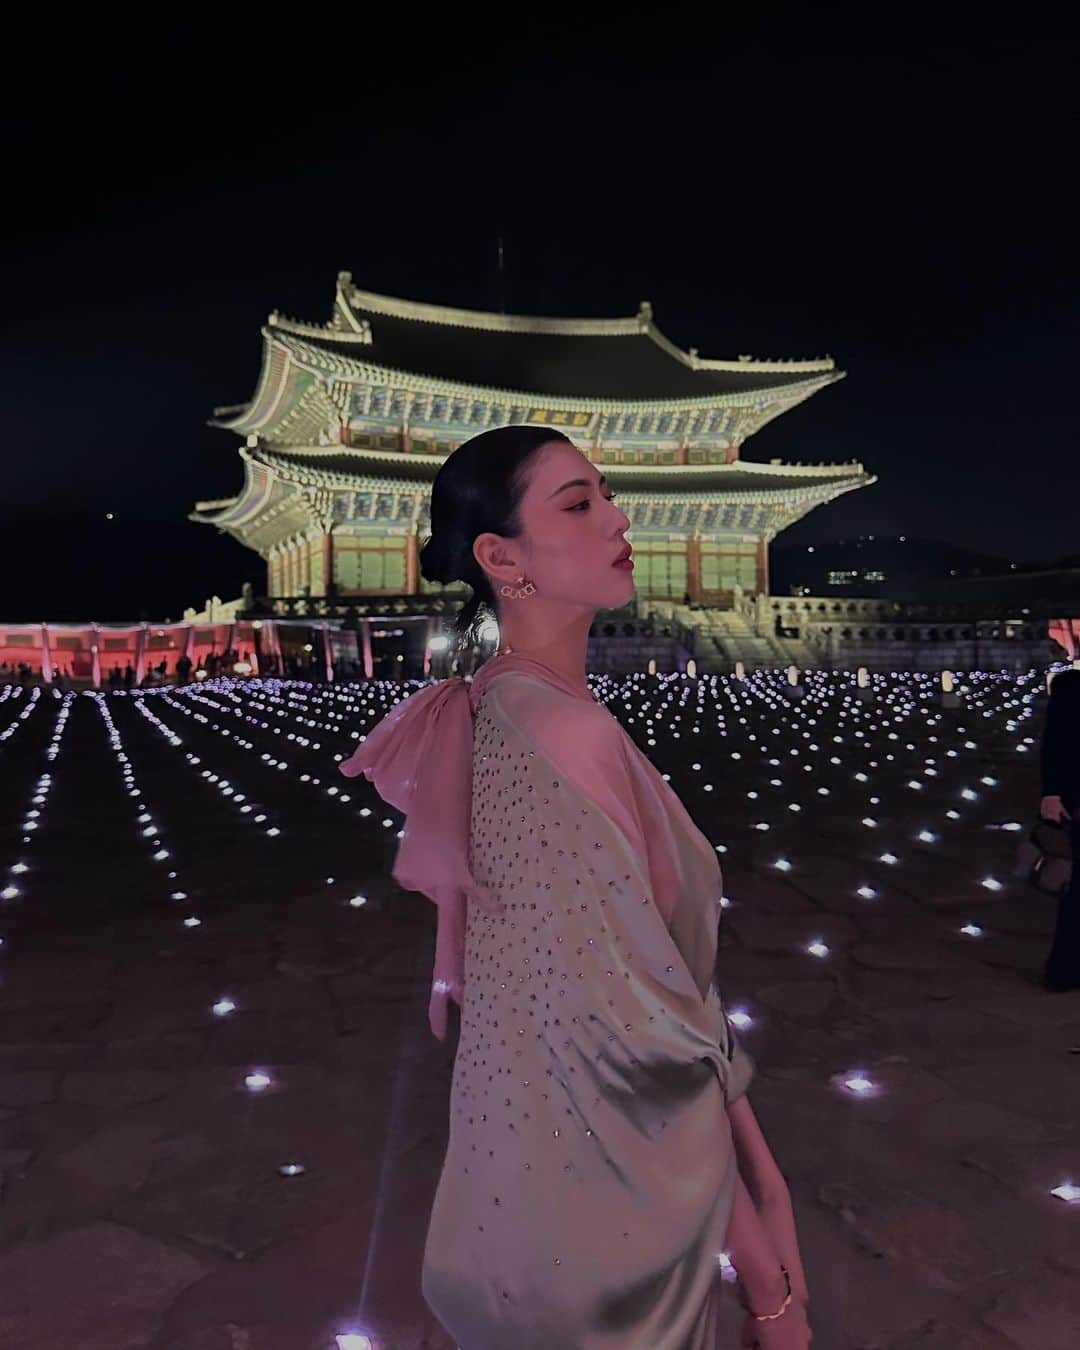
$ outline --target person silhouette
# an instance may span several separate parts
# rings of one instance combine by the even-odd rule
[[[1073,865],[1069,884],[1059,899],[1055,931],[1044,972],[1044,986],[1053,992],[1080,988],[1080,867],[1076,864],[1080,858],[1080,669],[1058,672],[1052,681],[1040,754],[1042,784],[1041,817],[1067,825],[1071,832]]]

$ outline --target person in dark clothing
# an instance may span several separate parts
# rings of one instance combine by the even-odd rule
[[[1052,681],[1041,748],[1042,792],[1040,815],[1047,819],[1061,822],[1071,830],[1073,865],[1069,886],[1060,897],[1054,939],[1045,967],[1044,984],[1048,990],[1061,991],[1080,988],[1080,670],[1067,670],[1058,673]]]

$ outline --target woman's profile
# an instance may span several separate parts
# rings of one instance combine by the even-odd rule
[[[1041,746],[1042,794],[1040,813],[1042,817],[1065,825],[1071,832],[1073,865],[1069,885],[1059,899],[1055,931],[1044,974],[1044,985],[1053,992],[1080,988],[1080,831],[1080,670],[1065,670],[1055,675],[1051,683],[1046,720]]]
[[[478,434],[447,457],[432,486],[431,536],[421,552],[421,573],[431,581],[468,583],[474,592],[456,622],[466,640],[485,606],[499,621],[500,647],[471,680],[447,679],[405,698],[366,738],[341,771],[366,775],[407,817],[393,874],[402,885],[426,893],[440,908],[430,1019],[435,1035],[446,1036],[449,1000],[461,1007],[451,1092],[449,1141],[428,1228],[422,1275],[423,1297],[461,1350],[614,1350],[719,1350],[720,1252],[734,1264],[746,1313],[742,1344],[768,1350],[804,1350],[809,1343],[807,1291],[788,1188],[756,1122],[747,1094],[754,1066],[735,1035],[714,978],[722,883],[717,856],[669,785],[587,685],[587,638],[597,610],[621,607],[634,596],[627,519],[599,468],[562,433],[545,427],[507,426]]]

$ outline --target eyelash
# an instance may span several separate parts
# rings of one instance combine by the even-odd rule
[[[574,511],[580,510],[582,507],[586,507],[590,504],[588,499],[585,499],[580,503],[576,504],[575,507],[569,508],[567,510]],[[615,500],[618,494],[616,493],[612,493],[606,497],[606,500],[611,501]]]

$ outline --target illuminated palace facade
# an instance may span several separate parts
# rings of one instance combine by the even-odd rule
[[[637,595],[728,607],[736,593],[768,594],[768,544],[780,531],[826,501],[875,481],[859,464],[751,463],[740,458],[743,442],[766,423],[844,376],[831,360],[710,360],[676,346],[657,329],[647,302],[629,319],[558,319],[478,312],[397,299],[359,290],[341,273],[329,322],[322,326],[271,314],[263,330],[262,370],[253,398],[243,405],[217,408],[212,424],[240,434],[244,483],[235,498],[197,503],[191,518],[230,533],[265,559],[267,597],[421,597],[451,590],[420,578],[417,553],[429,528],[429,488],[441,463],[461,442],[487,428],[514,422],[559,427],[604,471],[631,523]]]

